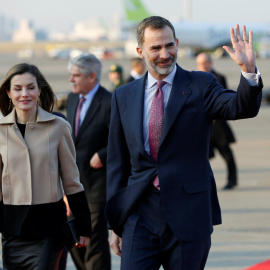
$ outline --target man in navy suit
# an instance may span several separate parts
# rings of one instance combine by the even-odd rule
[[[162,264],[165,269],[197,270],[204,269],[211,243],[211,235],[214,225],[221,224],[221,216],[214,177],[208,159],[210,135],[213,119],[238,119],[256,116],[260,107],[262,83],[255,64],[255,56],[252,43],[252,33],[247,37],[246,30],[243,25],[243,38],[241,38],[238,24],[235,30],[231,29],[231,35],[233,50],[228,47],[224,47],[234,61],[241,66],[242,74],[237,92],[225,89],[219,84],[213,74],[195,71],[191,72],[185,70],[176,64],[178,47],[178,43],[173,26],[168,20],[158,16],[153,16],[142,20],[137,29],[138,55],[146,61],[149,72],[143,77],[119,88],[114,93],[112,99],[111,117],[108,146],[107,169],[107,197],[106,214],[109,225],[112,231],[110,245],[121,258],[121,270],[159,269]]]

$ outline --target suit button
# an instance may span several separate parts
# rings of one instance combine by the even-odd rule
[[[33,129],[33,125],[28,126],[31,128],[29,129]]]

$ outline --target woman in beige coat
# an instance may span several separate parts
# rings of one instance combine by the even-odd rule
[[[0,182],[0,231],[2,235],[2,246],[3,266],[8,269],[55,269],[64,245],[63,226],[66,219],[66,211],[63,199],[63,191],[67,196],[71,210],[76,218],[80,239],[79,247],[88,245],[91,232],[91,223],[90,214],[83,187],[80,183],[75,158],[75,151],[71,136],[70,125],[63,119],[51,114],[54,101],[54,95],[51,88],[36,66],[23,63],[16,65],[9,70],[0,88],[0,109],[4,117],[0,121],[0,163],[1,167]]]

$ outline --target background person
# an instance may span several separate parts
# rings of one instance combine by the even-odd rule
[[[138,55],[147,62],[148,72],[144,77],[119,88],[113,94],[108,150],[107,171],[107,195],[106,216],[112,232],[110,243],[116,254],[121,255],[121,270],[159,269],[162,264],[165,269],[197,270],[204,269],[211,243],[212,226],[222,223],[214,176],[208,159],[210,135],[213,119],[236,119],[254,117],[258,112],[261,99],[262,82],[256,71],[254,50],[252,44],[252,32],[248,41],[245,27],[243,27],[243,40],[241,37],[238,24],[230,33],[234,50],[224,47],[234,61],[241,66],[242,74],[237,92],[223,88],[217,81],[213,74],[195,71],[186,71],[176,64],[178,44],[173,25],[167,20],[157,15],[144,19],[137,27]]]
[[[83,54],[70,60],[68,67],[70,74],[69,80],[72,84],[72,93],[69,94],[67,104],[67,118],[72,128],[72,135],[76,150],[76,157],[78,166],[80,173],[80,180],[84,187],[91,212],[92,228],[92,234],[91,241],[86,248],[76,249],[71,249],[71,254],[77,269],[97,270],[108,270],[111,268],[110,253],[108,238],[107,222],[105,218],[104,211],[106,200],[106,170],[107,148],[109,127],[111,104],[111,93],[100,85],[102,66],[101,62],[92,54]]]
[[[230,147],[230,143],[234,143],[236,141],[232,130],[226,120],[220,119],[215,119],[213,125],[210,140],[210,158],[214,157],[214,149],[217,149],[225,161],[227,168],[227,184],[222,189],[230,189],[234,188],[237,184],[237,169],[233,153]],[[205,53],[200,53],[196,58],[197,68],[199,71],[210,72],[214,74],[220,84],[225,88],[227,88],[226,80],[224,76],[216,72],[213,68],[213,63],[212,59],[210,55]]]
[[[136,79],[138,79],[142,77],[144,75],[145,71],[145,61],[142,59],[138,57],[133,57],[131,61],[131,68],[130,75],[126,81],[126,83],[128,83]]]
[[[9,269],[55,269],[64,246],[63,225],[67,219],[65,205],[63,201],[63,189],[68,199],[69,203],[77,222],[80,239],[79,247],[87,246],[91,232],[91,225],[90,214],[83,188],[79,180],[79,174],[75,160],[75,150],[71,135],[70,125],[65,120],[50,113],[53,109],[54,95],[50,86],[36,66],[22,63],[14,66],[8,72],[0,88],[0,109],[4,117],[0,121],[1,193],[1,221],[3,267]]]
[[[111,65],[110,68],[108,76],[111,83],[111,87],[110,87],[111,92],[112,92],[117,88],[123,85],[124,82],[123,77],[123,70],[121,66],[119,65],[113,64],[115,65]]]

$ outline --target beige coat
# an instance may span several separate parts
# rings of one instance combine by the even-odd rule
[[[39,105],[36,119],[27,123],[25,133],[24,139],[16,123],[16,118],[15,109],[8,115],[0,120],[0,147],[1,173],[0,177],[1,185],[0,200],[6,205],[32,205],[41,204],[59,201],[63,196],[63,190],[68,195],[82,191],[83,187],[79,180],[79,173],[76,165],[75,150],[71,135],[71,129],[69,123],[63,119],[46,112]]]

